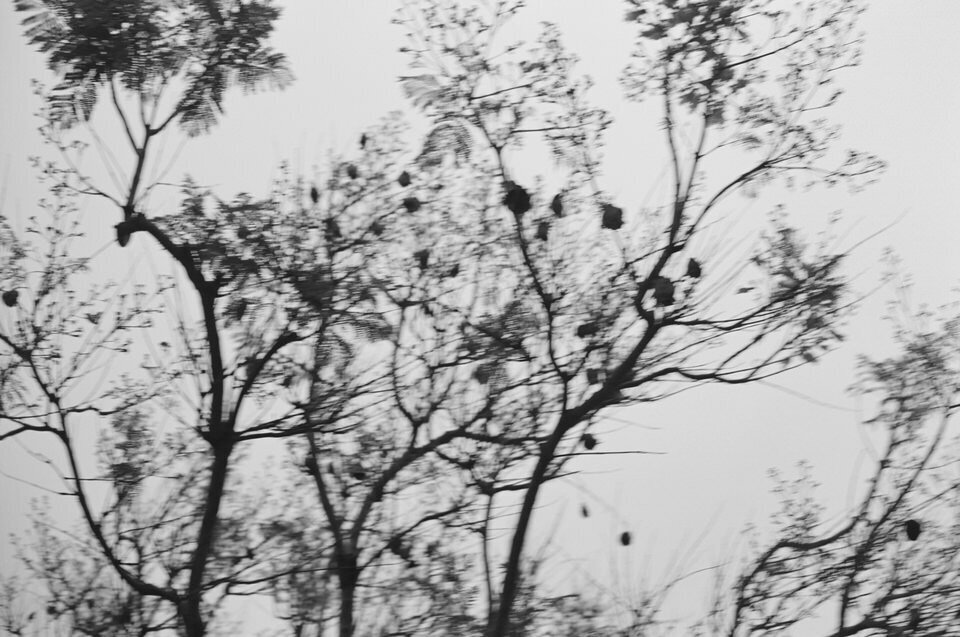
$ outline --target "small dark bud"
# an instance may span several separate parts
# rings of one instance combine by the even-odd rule
[[[702,273],[702,269],[700,263],[696,259],[690,258],[687,263],[686,276],[693,278],[700,278]]]
[[[9,290],[2,293],[2,299],[4,303],[7,307],[13,307],[17,305],[18,298],[19,294],[17,290]]]
[[[319,192],[316,186],[311,186],[310,193],[310,198],[313,204],[317,204],[319,200]]]
[[[367,135],[365,133],[361,135],[360,140],[360,147],[361,149],[365,149],[368,139]]]
[[[584,433],[581,438],[582,443],[587,450],[591,450],[595,448],[598,443],[597,439],[593,435],[588,433]]]
[[[411,176],[407,171],[403,171],[399,176],[397,180],[400,186],[405,187],[409,186],[411,182]]]
[[[359,172],[356,166],[352,164],[348,164],[346,168],[347,175],[351,179],[355,179],[359,176]]]
[[[535,237],[539,240],[543,241],[547,240],[549,233],[550,225],[548,221],[542,221],[538,223]]]
[[[625,530],[620,536],[620,543],[624,546],[630,545],[631,541],[631,534]]]

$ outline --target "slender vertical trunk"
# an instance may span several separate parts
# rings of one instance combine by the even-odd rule
[[[531,477],[531,482],[526,491],[513,537],[504,577],[498,610],[491,618],[491,625],[488,631],[490,637],[506,637],[510,627],[510,617],[519,586],[521,573],[521,562],[526,536],[538,494],[562,436],[562,429],[558,427],[551,438],[543,447],[537,464]]]
[[[216,529],[228,472],[229,460],[232,450],[232,443],[221,443],[214,446],[214,455],[204,509],[196,547],[191,560],[188,588],[179,609],[187,637],[202,637],[206,634],[202,613],[204,576],[206,567],[213,549]]]
[[[338,571],[340,587],[340,604],[339,637],[353,637],[355,627],[354,618],[354,608],[356,585],[358,578],[357,561],[355,553],[339,558]]]

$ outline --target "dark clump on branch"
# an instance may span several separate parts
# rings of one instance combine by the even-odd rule
[[[124,247],[128,244],[132,234],[132,227],[128,220],[116,224],[116,235],[118,244],[122,247]]]
[[[366,480],[367,474],[365,470],[359,465],[355,465],[350,469],[349,474],[352,478],[358,481],[362,481]]]
[[[414,256],[417,260],[418,264],[421,269],[426,269],[428,265],[430,252],[429,249],[422,249],[415,252]]]
[[[623,226],[623,210],[620,208],[611,204],[604,204],[602,208],[602,228],[616,230]]]
[[[399,536],[394,536],[389,541],[387,545],[388,550],[395,555],[404,559],[409,559],[411,554],[410,548],[407,546]]]
[[[687,263],[686,276],[692,278],[699,278],[702,274],[702,269],[700,263],[696,259],[690,258]]]
[[[368,139],[367,135],[365,133],[361,135],[360,140],[360,147],[361,149],[365,149]]]
[[[413,213],[419,210],[421,206],[421,203],[418,198],[411,196],[403,199],[402,205],[408,212]]]
[[[582,504],[580,510],[582,517],[586,518],[589,517],[589,511],[588,507],[584,504]]]
[[[632,540],[631,535],[627,530],[620,535],[620,543],[624,546],[629,546]]]
[[[524,188],[512,182],[507,182],[506,193],[503,199],[503,203],[510,211],[519,216],[530,210],[532,206],[530,196]]]
[[[561,194],[557,193],[553,198],[550,205],[550,209],[557,218],[562,217],[563,213],[563,206]]]
[[[593,435],[588,433],[584,433],[581,438],[584,446],[587,450],[591,450],[595,448],[598,443],[597,439]]]
[[[403,171],[399,176],[397,180],[399,185],[402,187],[406,187],[410,185],[411,181],[411,176],[407,171]]]
[[[919,522],[915,520],[911,519],[906,521],[905,526],[906,533],[909,540],[914,541],[918,538],[921,532],[921,526]]]
[[[546,241],[549,235],[550,225],[548,221],[539,221],[535,235],[538,240]]]
[[[2,297],[3,303],[8,307],[13,307],[17,305],[18,298],[19,294],[17,290],[10,290],[3,292]]]
[[[336,220],[332,218],[323,219],[324,233],[325,238],[328,242],[336,240],[342,237],[342,233]]]
[[[658,306],[669,306],[675,304],[674,291],[674,284],[668,279],[662,276],[655,279],[653,295]]]
[[[359,176],[359,172],[356,166],[350,163],[346,168],[347,175],[351,179],[355,179]]]
[[[579,325],[576,332],[578,337],[585,338],[596,334],[599,330],[599,325],[595,322],[590,322]]]
[[[910,611],[910,620],[907,627],[910,631],[915,631],[919,628],[920,624],[921,616],[920,611],[916,608],[912,608]],[[939,634],[945,634],[943,633],[936,633]]]
[[[311,186],[310,193],[310,198],[313,204],[317,204],[319,199],[319,192],[316,186]]]

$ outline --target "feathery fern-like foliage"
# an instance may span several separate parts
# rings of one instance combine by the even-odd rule
[[[48,95],[50,109],[60,125],[68,128],[91,118],[100,89],[115,83],[158,106],[161,95],[174,78],[181,79],[184,87],[171,113],[145,125],[161,128],[174,119],[190,136],[206,132],[218,121],[226,89],[235,85],[249,92],[263,87],[282,88],[292,79],[285,57],[265,44],[281,11],[269,0],[255,0],[234,4],[224,12],[216,1],[182,0],[167,2],[156,0],[119,0],[108,2],[88,0],[16,0],[15,9],[28,15],[22,21],[28,40],[47,56],[48,65],[62,80]]]

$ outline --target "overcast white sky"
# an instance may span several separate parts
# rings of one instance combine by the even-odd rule
[[[661,456],[607,456],[582,462],[584,473],[570,485],[546,491],[555,508],[541,510],[539,527],[546,530],[562,515],[556,550],[561,559],[551,572],[559,577],[584,570],[608,581],[615,560],[624,578],[641,575],[649,585],[661,580],[668,560],[684,554],[686,569],[703,567],[727,557],[748,522],[763,524],[770,509],[768,467],[789,467],[802,458],[810,459],[823,486],[822,494],[834,508],[850,502],[869,455],[864,446],[861,406],[844,391],[853,380],[854,356],[888,350],[888,329],[879,318],[893,291],[886,288],[868,300],[851,324],[851,337],[844,350],[809,368],[778,378],[776,382],[837,407],[824,407],[769,386],[699,389],[663,403],[626,410],[600,428],[603,449],[639,449],[667,452]],[[858,289],[867,292],[879,283],[881,249],[893,246],[916,281],[914,300],[936,306],[951,299],[960,269],[960,218],[955,203],[960,166],[960,41],[960,3],[956,0],[884,0],[874,2],[862,20],[867,36],[863,66],[845,73],[840,83],[847,92],[831,117],[844,126],[844,144],[873,151],[890,163],[881,181],[853,198],[840,189],[800,202],[816,210],[793,209],[799,215],[845,209],[848,246],[901,217],[897,225],[857,250],[847,265]],[[393,3],[376,0],[317,2],[289,0],[274,43],[288,54],[298,81],[288,91],[229,99],[226,118],[213,134],[187,144],[172,177],[190,173],[225,197],[239,190],[263,194],[282,159],[306,169],[323,162],[328,150],[352,151],[360,130],[404,103],[395,78],[405,72],[401,29],[389,24]],[[623,125],[612,128],[607,154],[607,187],[614,192],[635,192],[631,178],[645,144],[659,144],[656,121],[638,121],[643,112],[621,101],[616,79],[625,62],[632,31],[622,21],[622,0],[530,0],[525,21],[556,20],[583,61],[582,70],[596,78],[595,102],[608,107]],[[26,157],[44,152],[37,135],[30,79],[44,76],[42,59],[25,45],[11,1],[0,3],[0,211],[14,220],[33,213],[39,192]],[[22,526],[31,489],[0,475],[0,537]],[[0,470],[28,478],[32,466],[17,445],[0,445]],[[108,241],[116,212],[87,207],[92,230]],[[577,489],[588,490],[581,498],[598,513],[610,504],[609,514],[579,519]],[[629,528],[636,539],[629,549],[615,544],[618,533]],[[10,563],[11,549],[0,540],[0,569]],[[693,541],[707,530],[710,538],[692,552]]]

